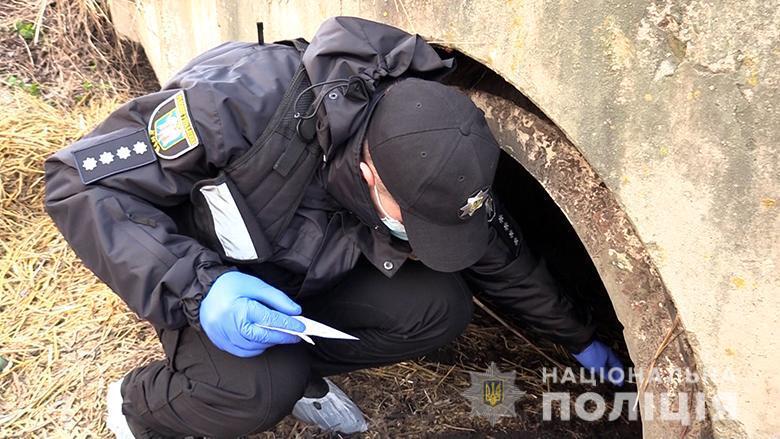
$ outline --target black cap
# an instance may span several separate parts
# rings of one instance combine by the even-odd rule
[[[489,239],[488,223],[492,208],[490,190],[495,174],[500,149],[485,120],[484,114],[466,95],[454,88],[432,81],[410,78],[397,82],[388,88],[375,107],[367,128],[366,138],[372,159],[382,181],[401,208],[404,225],[414,254],[426,265],[435,270],[447,272],[459,271],[472,265],[485,253]]]

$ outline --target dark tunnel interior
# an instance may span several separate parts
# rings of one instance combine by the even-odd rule
[[[622,332],[624,327],[618,320],[606,289],[590,257],[574,229],[562,211],[542,186],[525,168],[506,153],[502,152],[494,185],[496,194],[508,208],[523,230],[527,243],[536,254],[546,259],[551,272],[562,285],[577,307],[589,309],[597,328],[597,336],[615,349],[627,367],[631,365]],[[456,70],[445,79],[446,83],[468,90],[476,90],[492,94],[508,100],[545,120],[549,121],[545,114],[525,96],[496,73],[475,60],[459,52],[454,52],[457,64]],[[522,326],[522,322],[516,321],[517,326]],[[451,56],[453,51],[447,50]]]

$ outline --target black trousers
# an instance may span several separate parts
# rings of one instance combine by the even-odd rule
[[[362,258],[357,267],[333,290],[301,303],[304,315],[355,335],[360,341],[315,339],[315,347],[304,343],[274,346],[257,357],[240,358],[222,351],[213,345],[205,334],[188,327],[177,330],[157,330],[167,359],[156,361],[131,371],[122,381],[123,411],[136,437],[181,437],[189,435],[229,438],[270,429],[290,412],[294,404],[302,395],[311,374],[325,376],[389,364],[421,356],[450,342],[465,329],[472,315],[471,292],[458,273],[441,273],[430,270],[417,261],[407,261],[391,280]]]

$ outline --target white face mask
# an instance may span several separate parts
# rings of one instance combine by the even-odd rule
[[[374,185],[374,190],[378,206],[383,216],[380,219],[383,223],[389,230],[392,235],[402,240],[408,241],[407,233],[403,224],[399,221],[389,216],[382,206],[380,197],[378,193],[377,187],[378,186]]]

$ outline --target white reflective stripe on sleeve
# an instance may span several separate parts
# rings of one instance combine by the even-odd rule
[[[227,257],[238,260],[250,260],[258,258],[247,228],[242,218],[239,210],[226,183],[217,185],[204,186],[199,189],[209,205],[214,224],[214,229]]]

